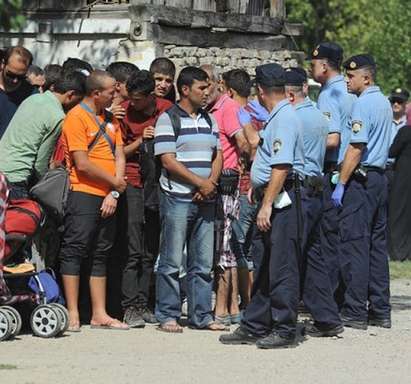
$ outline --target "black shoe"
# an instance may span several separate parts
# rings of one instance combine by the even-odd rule
[[[379,327],[389,329],[392,327],[391,319],[390,318],[384,319],[373,318],[369,318],[368,321],[368,325],[371,326]]]
[[[343,316],[342,318],[343,326],[346,327],[361,330],[367,330],[368,326],[368,324],[366,321],[356,320],[349,318]]]
[[[132,306],[125,308],[125,310],[123,320],[130,328],[144,328],[145,326],[145,322],[142,316],[142,313],[136,307]]]
[[[314,324],[312,324],[305,327],[305,333],[310,336],[313,337],[331,337],[336,336],[341,333],[344,332],[344,328],[342,325],[338,325],[330,327],[323,327],[317,326]]]
[[[159,323],[159,322],[152,311],[148,308],[147,307],[142,310],[142,317],[145,322],[146,323],[150,325],[158,325]]]
[[[243,344],[251,345],[255,344],[258,339],[258,338],[250,333],[240,326],[233,332],[229,334],[222,335],[219,337],[219,341],[224,344],[231,345],[245,345]]]
[[[257,348],[261,349],[265,349],[288,348],[293,348],[297,346],[297,343],[295,337],[290,337],[288,338],[280,336],[277,332],[274,332],[269,335],[257,341],[256,344]]]

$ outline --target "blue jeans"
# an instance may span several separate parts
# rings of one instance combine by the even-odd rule
[[[180,268],[183,264],[183,253],[184,247],[187,241],[187,282],[188,320],[189,324],[197,328],[204,328],[213,320],[211,303],[212,287],[213,280],[211,274],[213,262],[214,234],[215,207],[214,203],[196,203],[183,201],[161,191],[160,200],[161,237],[160,248],[160,255],[157,273],[157,297],[155,314],[161,324],[181,318],[181,303],[179,277]]]

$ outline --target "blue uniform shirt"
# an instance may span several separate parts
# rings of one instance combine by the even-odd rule
[[[301,122],[302,126],[305,162],[304,173],[309,176],[318,176],[322,175],[328,132],[328,123],[323,114],[312,104],[311,100],[306,100],[295,105],[296,112]]]
[[[407,121],[406,115],[404,115],[398,122],[394,120],[393,119],[392,125],[390,139],[390,148],[393,143],[395,138],[398,133],[399,130],[406,125]],[[388,158],[387,164],[388,163],[389,164],[394,163],[395,158]]]
[[[340,152],[345,152],[345,149],[349,141],[349,118],[351,114],[352,105],[355,98],[355,96],[348,93],[346,83],[342,75],[337,75],[328,81],[322,88],[319,95],[317,105],[318,109],[322,112],[329,122],[329,133],[340,133],[340,149],[330,150],[326,151],[326,161],[339,163],[344,159]]]
[[[389,149],[393,114],[390,103],[386,97],[381,92],[379,86],[370,86],[358,97],[353,106],[352,116],[351,120],[352,128],[350,143],[362,143],[366,144],[366,148],[364,149],[361,161],[361,165],[385,168],[387,162]]]
[[[257,150],[256,156],[251,169],[251,181],[254,188],[266,185],[270,180],[272,167],[281,164],[289,164],[297,173],[304,174],[304,148],[301,124],[294,109],[287,100],[282,100],[273,110],[268,118],[268,122],[265,127],[260,133],[261,140]]]

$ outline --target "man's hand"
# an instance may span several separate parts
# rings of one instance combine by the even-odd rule
[[[255,204],[255,202],[253,198],[253,188],[250,188],[247,193],[247,198],[249,203],[251,204]]]
[[[342,207],[342,201],[345,191],[345,185],[341,183],[338,183],[333,193],[332,194],[331,198],[333,205],[337,208]]]
[[[117,200],[109,193],[105,198],[100,209],[102,218],[106,218],[111,216],[115,213],[117,205]]]
[[[125,190],[127,186],[126,177],[123,178],[115,177],[115,181],[113,185],[113,188],[117,191],[121,193]]]
[[[120,120],[121,120],[125,117],[126,113],[125,107],[124,109],[121,105],[122,104],[116,104],[111,107],[111,111],[116,118]]]
[[[215,193],[216,187],[215,183],[210,179],[204,179],[200,185],[198,189],[198,191],[202,196],[206,198],[210,196],[211,197]]]
[[[268,231],[271,227],[271,222],[272,206],[271,204],[269,205],[262,205],[257,215],[257,227],[258,227],[260,231],[264,232]]]
[[[204,200],[204,199],[203,195],[199,192],[196,192],[193,197],[192,200],[194,202],[200,202]]]
[[[143,132],[143,139],[150,139],[154,138],[155,130],[153,126],[149,126],[145,128]]]
[[[261,105],[257,100],[253,100],[247,105],[252,109],[251,116],[253,117],[258,121],[262,122],[266,122],[268,120],[269,114],[269,113],[266,108]]]

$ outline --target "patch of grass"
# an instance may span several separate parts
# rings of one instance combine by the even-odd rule
[[[19,368],[15,365],[9,364],[0,364],[0,370],[13,370]]]
[[[396,261],[390,261],[390,273],[391,279],[410,279],[411,281],[411,261],[406,261],[402,262]]]

